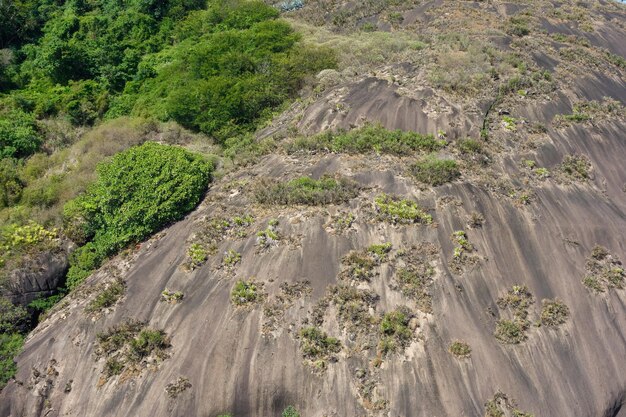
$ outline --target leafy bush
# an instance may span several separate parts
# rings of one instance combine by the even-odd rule
[[[348,201],[348,200],[357,196],[359,188],[355,182],[344,178],[334,179],[331,177],[325,176],[318,180],[315,180],[309,177],[300,177],[285,183],[279,183],[275,185],[271,185],[267,183],[261,185],[255,194],[257,201],[263,204],[275,204],[288,205],[292,204],[315,205],[335,204]]]
[[[352,154],[374,152],[398,155],[400,156],[411,155],[418,151],[426,151],[431,152],[446,146],[446,141],[438,140],[432,135],[424,135],[414,132],[406,132],[399,130],[388,130],[379,124],[367,124],[359,128],[348,131],[328,132],[312,137],[298,138],[287,147],[292,152],[301,150],[310,151],[318,151],[329,150],[333,152],[343,152]]]
[[[456,161],[447,159],[440,159],[433,157],[429,157],[415,163],[411,168],[411,172],[418,181],[434,186],[438,186],[454,180],[460,176],[460,172]]]
[[[0,158],[13,157],[25,157],[37,151],[42,143],[42,139],[37,131],[34,117],[30,114],[17,109],[5,114],[0,114]]]
[[[0,333],[11,333],[18,332],[26,323],[28,316],[27,311],[22,307],[14,305],[9,299],[0,296]]]
[[[0,333],[0,391],[15,374],[17,370],[17,367],[13,359],[21,352],[24,341],[23,336],[18,333]]]
[[[299,43],[299,37],[286,22],[276,19],[280,12],[258,1],[221,1],[210,2],[208,10],[191,13],[180,25],[175,34],[176,44],[160,53],[145,57],[139,66],[138,80],[128,84],[123,95],[114,103],[112,111],[124,114],[131,110],[134,114],[155,116],[163,120],[174,119],[183,126],[212,135],[221,140],[252,129],[298,90],[306,76],[336,65],[334,54],[330,50],[313,47]]]
[[[396,224],[421,223],[429,224],[432,223],[432,217],[419,207],[417,203],[413,201],[385,194],[381,194],[375,198],[375,204],[377,211],[378,218],[381,220]]]
[[[179,148],[149,142],[117,154],[109,162],[98,165],[98,181],[88,189],[87,193],[68,203],[64,211],[64,221],[73,236],[77,235],[89,239],[93,237],[93,241],[78,249],[72,257],[68,280],[69,288],[75,287],[108,256],[129,244],[145,238],[155,231],[173,221],[178,220],[198,204],[211,177],[212,165],[201,157]]]

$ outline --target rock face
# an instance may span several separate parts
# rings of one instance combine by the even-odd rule
[[[14,304],[26,306],[35,299],[46,297],[54,294],[59,286],[63,284],[68,267],[68,247],[37,254],[31,259],[21,268],[12,272],[7,279],[0,290],[0,294],[11,300]]]
[[[311,103],[297,123],[302,130],[379,121],[389,127],[433,132],[438,125],[450,127],[441,157],[458,159],[462,174],[457,180],[435,188],[415,181],[408,168],[418,156],[279,153],[263,157],[255,166],[233,171],[214,183],[202,205],[187,218],[129,252],[112,259],[62,302],[31,334],[18,361],[18,376],[0,394],[0,416],[275,416],[291,404],[304,416],[493,416],[504,415],[625,417],[626,389],[626,279],[621,261],[626,261],[626,170],[622,169],[626,148],[626,69],[614,66],[560,83],[554,91],[536,98],[518,98],[498,102],[487,116],[489,136],[480,152],[469,155],[458,149],[459,140],[481,128],[483,103],[464,104],[421,87],[409,98],[396,94],[387,81],[365,78],[339,86]],[[318,178],[325,174],[353,179],[360,187],[358,196],[343,203],[315,206],[275,206],[257,203],[255,193],[268,179],[271,185],[305,175]],[[126,332],[121,344],[104,346],[108,335],[130,319],[140,321],[147,328],[165,331],[165,340],[156,350],[133,356],[136,333]],[[423,209],[421,221],[411,222],[388,215],[377,201],[384,194],[409,199]],[[601,108],[585,120],[571,121],[556,116],[570,113],[581,100],[599,100]],[[93,302],[117,280],[124,281],[124,294],[113,304],[95,309]],[[603,26],[594,41],[609,48],[626,34],[622,26]],[[535,51],[535,63],[546,69],[560,66],[558,50]],[[427,2],[407,14],[414,21],[429,20],[440,2]],[[451,103],[444,115],[427,110],[430,100]],[[335,95],[351,103],[344,114],[333,113]],[[193,243],[210,252],[207,260],[188,255]],[[495,3],[503,14],[517,12],[521,5]],[[241,280],[249,291],[236,291]],[[606,18],[620,20],[624,12]]]

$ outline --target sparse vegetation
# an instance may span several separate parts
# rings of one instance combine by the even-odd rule
[[[379,264],[382,258],[374,258],[371,252],[367,251],[351,251],[349,254],[343,257],[342,262],[344,268],[341,275],[342,278],[352,280],[357,282],[362,281],[370,281],[375,274],[374,268]]]
[[[433,282],[434,269],[429,265],[425,263],[419,265],[415,265],[399,269],[394,276],[394,280],[403,295],[413,300],[417,303],[418,308],[424,312],[428,313],[432,312],[432,296],[430,292],[430,288]]]
[[[313,362],[314,366],[324,368],[325,366],[325,361],[334,360],[336,356],[341,350],[342,346],[339,340],[333,337],[329,337],[325,332],[316,327],[305,327],[300,330],[298,335],[300,339],[300,347],[305,358]]]
[[[582,155],[566,155],[563,160],[560,166],[560,170],[568,177],[571,179],[579,181],[585,181],[591,178],[591,173],[592,167],[590,162],[588,158]]]
[[[449,159],[441,159],[431,156],[417,162],[411,166],[411,173],[420,182],[434,186],[438,186],[455,180],[461,175],[456,161]]]
[[[471,355],[471,347],[467,343],[457,340],[452,343],[449,348],[449,352],[455,356],[459,358],[469,358]]]
[[[158,361],[162,361],[168,358],[169,354],[170,342],[166,334],[161,330],[149,329],[141,322],[129,320],[111,328],[105,332],[97,334],[97,339],[96,359],[105,358],[105,367],[103,372],[105,380],[113,376],[118,375],[128,369],[139,370],[148,366],[148,358]]]
[[[384,221],[394,224],[401,224],[420,223],[429,224],[433,221],[432,216],[428,214],[414,201],[398,197],[385,194],[381,194],[375,198],[375,205],[378,219]]]
[[[596,293],[601,293],[611,289],[622,289],[626,287],[626,272],[619,259],[615,257],[605,248],[597,244],[593,249],[590,256],[587,260],[585,277],[583,279],[583,284]]]
[[[566,304],[561,301],[557,299],[550,300],[545,298],[542,302],[542,308],[540,320],[541,324],[547,326],[556,327],[566,322],[569,315],[569,309]]]
[[[359,191],[358,185],[353,181],[343,178],[336,179],[326,176],[318,180],[315,180],[309,177],[303,177],[295,179],[285,183],[281,183],[274,185],[271,183],[262,184],[255,194],[256,200],[262,204],[271,204],[290,205],[295,204],[316,206],[317,205],[336,204],[345,202],[357,196]]]
[[[256,233],[257,239],[257,244],[261,250],[267,249],[272,246],[277,244],[281,239],[281,237],[277,230],[278,222],[277,220],[275,221],[270,221],[266,229],[260,231]]]
[[[95,313],[111,307],[116,304],[126,291],[126,284],[122,279],[118,278],[110,283],[102,289],[94,299],[86,306],[85,311],[89,313]]]
[[[183,392],[192,387],[192,384],[190,383],[188,378],[183,377],[179,377],[175,382],[166,384],[165,390],[168,396],[173,399],[177,398]]]
[[[503,319],[499,319],[496,323],[495,337],[502,343],[509,344],[516,344],[522,342],[527,339],[526,332],[530,326],[530,321],[528,320],[529,308],[534,302],[533,297],[526,286],[520,286],[516,285],[503,296],[498,299],[497,304],[503,310],[507,310],[511,312],[513,316],[513,320]]]

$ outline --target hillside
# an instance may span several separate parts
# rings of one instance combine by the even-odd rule
[[[48,161],[38,176],[47,180],[63,171],[63,193],[44,209],[28,201],[35,179],[24,180],[23,197],[2,207],[2,226],[27,228],[41,247],[7,251],[9,286],[3,295],[24,306],[32,301],[25,288],[54,268],[62,271],[45,295],[61,294],[30,331],[7,324],[0,337],[25,337],[15,375],[0,392],[0,416],[386,416],[571,416],[626,417],[626,244],[626,172],[622,168],[626,147],[626,6],[613,1],[410,1],[348,2],[311,0],[279,2],[267,8],[247,2],[196,4],[154,33],[172,30],[172,43],[155,49],[153,40],[136,48],[146,55],[136,72],[152,64],[153,75],[124,79],[125,88],[106,87],[106,110],[88,123],[74,123],[70,142],[51,149],[51,133],[40,128],[72,113],[61,103],[56,116],[29,113],[43,144],[38,150],[9,156],[23,176],[37,159]],[[34,82],[5,90],[4,112],[17,96],[33,89]],[[226,48],[249,43],[262,46],[259,53]],[[45,226],[43,230],[19,219],[24,214]],[[40,256],[58,256],[56,264]]]

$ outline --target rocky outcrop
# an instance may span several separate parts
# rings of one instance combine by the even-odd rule
[[[29,257],[24,260],[24,264],[20,268],[10,272],[0,288],[0,294],[8,298],[15,304],[23,306],[27,306],[30,302],[36,299],[46,297],[55,294],[60,286],[64,283],[65,275],[68,269],[70,245],[66,242],[63,246],[53,250],[38,253]]]

